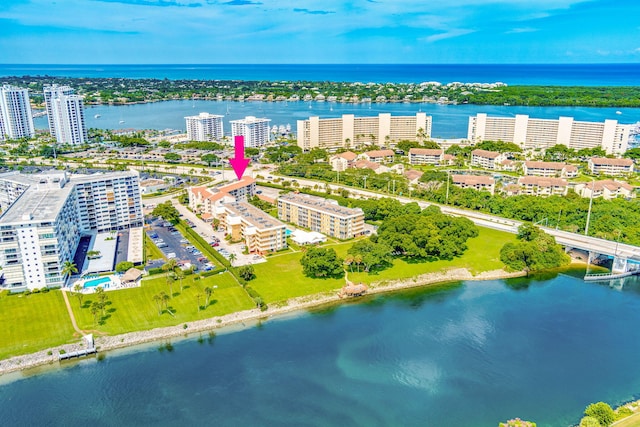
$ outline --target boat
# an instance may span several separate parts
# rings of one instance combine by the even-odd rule
[[[622,114],[622,112],[618,110],[618,111],[615,112],[615,114],[620,115]]]
[[[119,123],[120,124],[122,124],[126,122],[124,120],[120,120]]]
[[[96,114],[95,116],[94,114],[94,118],[97,119],[101,117],[101,115],[100,114]]]

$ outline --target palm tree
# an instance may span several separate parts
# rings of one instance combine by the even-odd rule
[[[106,301],[108,297],[105,292],[103,287],[99,286],[95,289],[96,296],[98,300],[99,305],[102,312],[102,316],[104,316],[105,315]]]
[[[206,296],[205,307],[205,308],[209,306],[209,302],[211,295],[213,291],[212,288],[208,287],[205,287],[204,290]]]
[[[359,273],[359,269],[361,262],[362,264],[362,256],[360,254],[356,254],[354,257],[354,261],[357,265],[358,267],[358,271]]]
[[[229,261],[232,266],[233,266],[233,262],[237,259],[236,255],[233,253],[232,252],[229,256]]]
[[[97,322],[97,315],[99,311],[98,303],[96,302],[94,302],[91,307],[91,313],[93,316],[94,320],[94,324],[98,323]]]
[[[162,313],[162,297],[159,295],[157,294],[153,296],[154,303],[155,303],[158,310],[158,314],[161,315]]]
[[[76,265],[73,261],[69,260],[68,260],[63,263],[62,269],[61,267],[61,272],[63,276],[70,276],[78,272],[78,270]]]
[[[201,309],[201,305],[200,302],[202,295],[203,294],[197,293],[196,296],[197,301],[198,305],[198,311],[202,310]]]
[[[73,288],[74,292],[74,295],[78,298],[80,306],[82,306],[82,302],[84,294],[82,293],[83,287],[81,284],[76,283]]]
[[[180,282],[180,291],[182,294],[183,288],[183,278],[186,276],[181,268],[177,268],[179,269],[176,269],[175,274],[177,278]]]
[[[344,264],[349,266],[349,267],[352,272],[352,265],[354,262],[354,256],[350,255],[347,255],[344,260]]]

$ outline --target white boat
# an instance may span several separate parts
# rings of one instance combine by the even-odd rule
[[[95,116],[94,114],[94,118],[97,119],[101,117],[101,115],[100,114],[96,114]]]
[[[618,115],[621,115],[622,113],[622,112],[618,110],[619,111],[614,112]]]
[[[119,123],[120,124],[122,124],[126,122],[124,120],[120,120]]]

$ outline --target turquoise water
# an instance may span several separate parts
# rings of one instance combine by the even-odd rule
[[[88,288],[95,287],[108,283],[112,280],[108,277],[103,277],[101,278],[89,280],[84,282],[84,288]]]
[[[419,110],[432,116],[433,120],[432,136],[436,138],[467,138],[469,117],[481,113],[486,113],[491,116],[513,116],[517,114],[527,114],[533,118],[557,119],[562,116],[572,117],[580,121],[603,121],[607,119],[617,120],[621,123],[634,123],[640,120],[640,108],[540,107],[510,106],[456,105],[441,105],[429,103],[365,104],[353,104],[305,102],[230,102],[197,100],[193,101],[183,100],[121,106],[110,106],[106,105],[87,108],[85,118],[87,127],[92,128],[115,129],[129,128],[142,129],[164,129],[171,128],[185,131],[185,116],[206,112],[225,116],[223,123],[225,135],[231,133],[229,121],[240,119],[250,115],[272,119],[271,125],[291,125],[292,131],[296,132],[297,120],[304,120],[314,115],[324,118],[339,117],[343,114],[353,114],[357,116],[372,116],[387,112],[396,115],[415,115]],[[34,118],[35,127],[39,129],[48,129],[47,117]],[[615,114],[618,110],[623,114]],[[95,114],[101,115],[96,119]]]
[[[91,359],[63,364],[63,368],[29,375],[0,386],[0,418],[15,425],[116,426],[129,425],[306,426],[414,426],[457,427],[496,426],[499,421],[517,417],[534,420],[541,427],[577,424],[586,405],[601,400],[614,404],[640,397],[640,373],[637,356],[640,350],[640,286],[636,280],[614,283],[614,287],[586,282],[564,274],[531,279],[456,283],[433,289],[414,290],[386,296],[376,296],[290,318],[264,322],[238,332],[174,341],[170,348],[159,344],[139,348],[136,352],[111,352],[102,360]]]
[[[288,80],[415,83],[431,81],[447,82],[493,82],[500,81],[513,85],[517,84],[534,85],[538,84],[555,85],[637,85],[640,72],[640,64],[617,64],[275,64],[245,65],[232,64],[126,65],[88,65],[76,64],[72,65],[12,64],[0,64],[0,76],[39,75],[77,77],[105,77],[216,80]]]

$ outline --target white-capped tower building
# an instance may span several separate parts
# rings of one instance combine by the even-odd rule
[[[0,141],[10,139],[31,138],[35,135],[35,131],[28,93],[28,89],[7,85],[3,85],[0,89]]]
[[[266,145],[270,140],[270,119],[262,118],[257,118],[253,116],[248,116],[243,119],[230,121],[232,129],[232,137],[239,136],[244,136],[245,147],[257,148]]]
[[[82,145],[87,142],[88,138],[85,123],[83,97],[74,94],[73,89],[68,86],[63,86],[53,85],[44,87],[44,97],[48,117],[50,133],[56,140],[58,144]]]
[[[189,116],[185,117],[186,122],[187,136],[190,141],[219,141],[223,139],[223,116],[203,112],[196,116]]]

